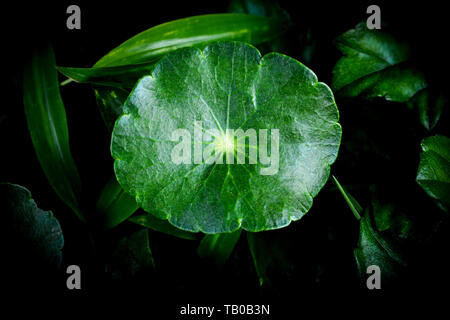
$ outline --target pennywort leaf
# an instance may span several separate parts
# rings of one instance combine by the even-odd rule
[[[77,215],[82,221],[86,221],[79,207],[79,198],[81,183],[79,175],[70,151],[68,129],[65,109],[60,94],[54,54],[51,46],[45,46],[34,50],[25,67],[23,87],[23,100],[28,127],[37,156],[46,177],[57,194]]]
[[[429,196],[437,200],[441,208],[447,212],[450,207],[450,138],[440,135],[436,135],[424,139],[421,144],[422,150],[420,157],[420,161],[416,179],[417,182]]]
[[[24,244],[23,249],[33,257],[40,259],[46,266],[59,268],[62,260],[62,250],[64,243],[64,237],[59,222],[53,215],[51,211],[44,211],[38,208],[29,190],[21,186],[7,183],[0,183],[0,210],[2,214],[2,219],[8,228],[5,232],[10,232],[13,238],[7,239],[14,244]],[[14,249],[19,251],[19,248]],[[26,255],[24,251],[22,254]]]
[[[292,221],[300,219],[311,207],[313,198],[327,181],[331,164],[336,160],[342,130],[338,122],[338,111],[331,91],[325,84],[318,82],[314,73],[296,60],[280,54],[272,53],[262,57],[253,46],[236,42],[218,42],[208,46],[202,51],[195,48],[184,48],[168,55],[157,64],[152,74],[141,79],[124,104],[124,113],[115,124],[112,137],[111,148],[116,176],[123,189],[135,197],[138,204],[145,210],[181,229],[194,232],[216,233],[231,232],[241,228],[252,231],[269,230],[286,226]]]
[[[205,258],[212,258],[217,266],[222,267],[229,258],[241,235],[242,229],[239,229],[231,233],[225,233],[206,235],[203,238],[200,243],[197,251],[199,256]]]

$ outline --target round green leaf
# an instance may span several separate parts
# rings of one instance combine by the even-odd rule
[[[145,210],[181,229],[210,233],[231,232],[241,227],[250,232],[286,227],[291,221],[300,219],[312,206],[313,199],[328,179],[330,166],[336,159],[341,137],[341,128],[338,122],[338,111],[331,90],[317,79],[314,73],[296,60],[274,52],[262,57],[256,48],[246,44],[235,42],[218,42],[208,46],[202,51],[195,48],[184,48],[168,55],[157,64],[152,74],[141,79],[126,101],[123,114],[115,124],[111,148],[117,178],[124,190],[136,197],[137,203]],[[188,148],[178,149],[184,140],[174,134],[180,130],[189,134]],[[229,130],[240,129],[249,135],[245,138],[233,136]],[[198,157],[198,150],[203,153],[209,147],[214,150],[211,157]],[[182,163],[174,162],[174,154],[184,156]],[[270,161],[263,156],[266,151]]]

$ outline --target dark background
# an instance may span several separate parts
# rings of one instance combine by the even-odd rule
[[[313,208],[301,221],[293,223],[287,228],[270,232],[266,237],[283,243],[293,269],[289,272],[273,270],[271,287],[260,288],[243,233],[233,255],[222,270],[218,270],[211,264],[198,258],[195,251],[199,242],[182,240],[150,231],[150,243],[158,273],[144,274],[128,281],[113,281],[103,270],[104,264],[122,236],[139,229],[129,222],[94,238],[100,251],[92,252],[88,231],[54,193],[40,168],[27,129],[23,110],[21,84],[23,62],[32,47],[45,38],[52,40],[58,66],[89,67],[110,50],[132,36],[152,26],[175,19],[200,14],[226,12],[228,1],[127,1],[123,2],[91,1],[60,1],[54,4],[40,3],[10,3],[2,7],[2,50],[7,56],[2,59],[5,83],[0,116],[0,180],[23,185],[31,191],[38,205],[44,210],[52,210],[61,223],[65,240],[62,271],[47,270],[36,259],[26,255],[19,244],[4,243],[9,249],[1,263],[6,269],[5,280],[8,290],[20,292],[55,293],[61,297],[85,296],[98,297],[110,294],[138,294],[153,298],[155,306],[194,303],[262,302],[283,305],[287,310],[294,309],[301,296],[342,296],[344,292],[354,297],[383,299],[390,296],[423,295],[445,289],[449,285],[445,261],[448,252],[449,226],[445,216],[415,183],[421,140],[430,133],[420,126],[416,115],[397,104],[381,101],[337,100],[343,129],[343,138],[339,158],[331,170],[362,204],[368,202],[370,184],[377,184],[386,196],[407,205],[414,216],[437,230],[432,232],[424,226],[423,234],[430,237],[422,246],[410,248],[411,264],[388,291],[370,292],[361,288],[353,256],[359,233],[359,225],[332,184],[328,183],[315,200]],[[285,36],[290,39],[287,54],[302,61],[302,43],[298,35],[305,28],[310,29],[315,47],[313,58],[305,64],[317,74],[320,81],[330,84],[333,66],[341,55],[331,41],[367,18],[366,9],[371,3],[380,5],[383,28],[410,43],[413,63],[426,73],[431,84],[446,91],[449,83],[449,66],[445,44],[448,40],[448,14],[441,5],[429,1],[415,4],[411,2],[332,2],[278,1],[290,15],[295,26]],[[67,113],[72,153],[82,178],[86,208],[92,207],[102,187],[113,173],[109,145],[109,136],[98,111],[92,89],[89,85],[70,84],[61,90]],[[83,290],[75,292],[68,291],[65,286],[65,268],[72,264],[81,265]],[[67,30],[66,25],[66,7],[77,3],[81,9],[81,30]],[[444,110],[440,124],[432,131],[448,135],[448,110]],[[378,152],[370,149],[374,144]]]

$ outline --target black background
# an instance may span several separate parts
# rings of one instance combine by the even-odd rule
[[[4,242],[9,249],[2,262],[6,270],[4,283],[10,292],[56,293],[59,297],[121,295],[138,294],[152,299],[153,306],[171,305],[167,318],[172,318],[177,304],[242,302],[249,303],[280,303],[288,310],[294,310],[301,297],[341,297],[345,293],[364,299],[435,293],[449,285],[445,267],[445,257],[448,253],[449,225],[444,218],[432,241],[416,252],[410,266],[390,291],[372,293],[360,288],[353,256],[353,249],[358,239],[359,225],[330,182],[317,197],[313,208],[302,220],[284,229],[271,232],[274,238],[283,237],[297,268],[293,276],[274,274],[276,286],[260,290],[244,236],[240,241],[233,256],[222,271],[196,257],[197,242],[179,240],[156,232],[150,232],[150,241],[158,273],[125,282],[113,282],[103,271],[102,262],[116,245],[120,236],[138,229],[127,223],[95,238],[102,253],[92,253],[87,230],[58,198],[48,184],[35,155],[27,129],[23,110],[21,84],[23,61],[35,43],[46,38],[52,40],[58,65],[66,66],[89,67],[110,50],[137,33],[160,23],[187,16],[226,11],[228,1],[127,1],[122,2],[91,1],[60,1],[56,3],[10,3],[2,7],[2,38],[4,91],[0,115],[0,180],[19,184],[27,187],[40,207],[54,212],[61,224],[65,239],[62,271],[47,270],[32,258],[18,252],[19,244]],[[343,129],[343,142],[356,133],[351,129],[356,123],[387,152],[396,155],[388,159],[374,157],[361,151],[360,157],[355,159],[351,150],[341,148],[339,158],[331,170],[344,184],[366,186],[376,183],[384,187],[387,193],[407,202],[414,198],[416,215],[428,215],[437,221],[442,213],[435,210],[432,202],[414,182],[421,140],[428,134],[417,122],[415,115],[390,103],[373,105],[369,102],[338,101]],[[383,27],[410,43],[414,63],[426,73],[431,84],[444,90],[448,89],[448,14],[441,5],[429,1],[420,3],[378,1],[382,15]],[[83,183],[86,208],[92,207],[103,185],[113,173],[108,134],[96,106],[92,88],[88,85],[69,84],[61,90],[67,113],[72,153],[79,169]],[[370,2],[280,1],[280,5],[289,12],[295,25],[290,35],[307,26],[317,40],[316,53],[309,66],[322,81],[330,85],[333,66],[341,55],[332,43],[334,38],[367,18],[366,9]],[[83,290],[75,292],[66,290],[64,269],[71,264],[81,265]],[[67,30],[66,25],[66,7],[77,3],[81,9],[81,30]],[[448,109],[435,131],[448,134]],[[288,54],[296,58],[300,57],[300,49],[293,39]],[[356,191],[356,195],[363,203],[368,194]],[[281,303],[288,298],[293,303]]]

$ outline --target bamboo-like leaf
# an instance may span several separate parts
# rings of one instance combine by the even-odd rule
[[[217,266],[222,267],[230,256],[240,237],[242,230],[243,229],[239,229],[231,233],[225,233],[205,235],[201,241],[198,248],[198,253],[200,257],[213,259]]]
[[[153,68],[153,64],[147,63],[148,64],[132,65],[109,67],[81,68],[67,67],[57,67],[58,71],[67,77],[79,83],[88,83],[114,87],[132,89],[137,80],[143,76],[149,74]]]
[[[111,178],[107,183],[101,193],[97,201],[97,210],[99,214],[97,223],[103,228],[107,229],[115,227],[127,219],[131,222],[159,232],[165,233],[182,239],[195,240],[198,238],[196,234],[175,228],[166,221],[158,219],[150,214],[139,215],[131,217],[129,217],[139,209],[139,207],[134,198],[127,194],[120,186],[115,178]]]
[[[98,84],[124,88],[132,88],[137,80],[142,76],[149,73],[153,66],[161,57],[182,47],[193,46],[202,48],[213,41],[224,40],[232,40],[246,42],[256,45],[274,38],[285,30],[285,25],[279,20],[260,16],[244,14],[210,14],[190,17],[172,21],[155,26],[131,38],[112,50],[98,61],[93,68],[80,68],[58,67],[59,72],[77,82]]]
[[[179,229],[173,226],[166,220],[162,220],[155,217],[151,213],[141,215],[133,216],[128,219],[129,221],[161,233],[163,233],[179,238],[189,240],[198,240],[198,234]]]
[[[58,195],[77,215],[81,220],[86,221],[79,208],[79,196],[81,188],[81,183],[79,175],[70,151],[68,129],[65,109],[60,94],[54,54],[51,46],[44,46],[34,50],[25,67],[23,89],[24,94],[23,98],[25,111],[28,127],[38,159],[49,182]]]
[[[291,259],[288,254],[289,242],[292,241],[269,232],[246,232],[249,251],[252,257],[255,270],[257,276],[261,287],[269,287],[281,279],[276,279],[276,275],[287,277],[290,278],[294,271],[294,266]]]
[[[143,226],[147,228],[183,239],[194,240],[198,239],[197,234],[185,231],[174,227],[164,220],[159,219],[149,214],[140,215],[129,217],[139,209],[139,207],[134,198],[125,192],[118,183],[114,176],[108,182],[102,191],[97,201],[97,210],[99,214],[98,218],[98,222],[100,226],[106,229],[115,227],[127,219],[131,222]]]
[[[259,44],[275,37],[284,31],[284,26],[277,21],[266,17],[244,14],[210,14],[190,17],[169,22],[151,28],[131,38],[112,50],[98,61],[94,66],[97,67],[108,67],[147,63],[154,59],[183,47],[190,46],[203,46],[209,43],[220,40],[232,40],[246,42],[253,44]]]
[[[125,193],[114,177],[108,181],[101,193],[97,201],[97,211],[99,212],[98,221],[101,227],[108,229],[116,226],[131,216],[139,207],[133,197]]]

